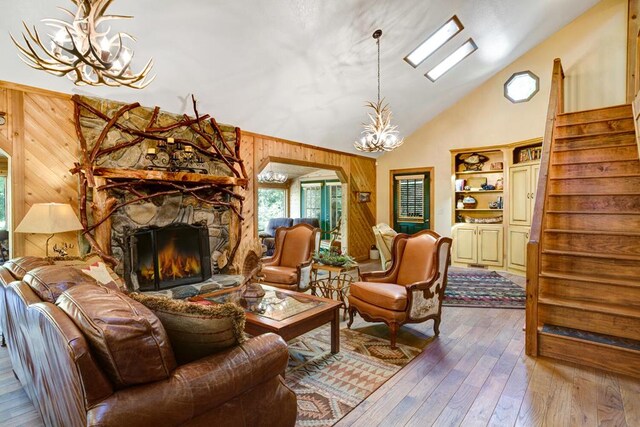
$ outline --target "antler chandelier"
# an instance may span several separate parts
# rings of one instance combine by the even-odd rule
[[[378,29],[373,33],[373,37],[376,41],[378,54],[377,61],[377,67],[378,94],[377,103],[367,102],[366,106],[374,110],[368,114],[371,123],[363,124],[363,129],[360,139],[354,142],[354,145],[357,150],[365,152],[389,152],[403,144],[404,139],[398,137],[397,126],[391,124],[392,115],[390,110],[388,104],[384,104],[384,99],[381,99],[380,92],[380,39],[382,35],[382,30]]]
[[[277,172],[271,171],[273,170],[269,170],[258,174],[257,178],[259,183],[272,184],[280,184],[285,183],[288,179],[288,175],[284,173]]]
[[[151,58],[141,71],[136,73],[130,68],[134,53],[132,49],[124,45],[125,40],[136,41],[129,33],[118,32],[110,36],[111,28],[106,25],[106,21],[132,18],[131,16],[105,15],[106,10],[114,0],[70,0],[78,7],[75,13],[63,8],[58,8],[73,18],[71,23],[56,19],[42,19],[44,23],[55,30],[47,47],[34,26],[32,30],[23,22],[26,32],[22,34],[25,45],[19,44],[13,36],[10,37],[21,53],[20,59],[31,67],[58,76],[67,76],[77,85],[88,85],[125,86],[137,89],[142,89],[152,82],[155,77],[146,78],[154,63]]]

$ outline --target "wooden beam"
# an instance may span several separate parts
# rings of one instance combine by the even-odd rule
[[[640,27],[639,23],[640,9],[640,0],[628,0],[627,33],[627,67],[626,90],[626,103],[632,103],[636,94],[640,88],[637,83],[638,79],[638,52],[639,48],[638,43],[638,39]]]
[[[194,173],[182,172],[170,172],[154,170],[130,169],[95,168],[92,175],[110,179],[126,179],[128,180],[141,179],[152,181],[166,181],[190,183],[201,184],[211,184],[223,186],[247,186],[248,179],[225,176],[218,176]]]
[[[11,203],[12,223],[11,230],[15,230],[26,214],[25,195],[25,128],[24,101],[24,93],[20,91],[12,90],[9,91],[10,131],[10,136],[12,143],[11,170]],[[23,256],[25,253],[25,235],[21,233],[13,233],[13,250],[12,257]]]

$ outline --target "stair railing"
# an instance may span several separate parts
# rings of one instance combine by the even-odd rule
[[[526,308],[526,354],[533,356],[538,356],[538,299],[539,277],[541,270],[541,241],[544,222],[545,204],[552,147],[557,116],[564,111],[564,73],[560,59],[556,57],[553,66],[550,95],[542,151],[539,175],[529,241],[527,245],[527,257],[526,290],[527,295]]]

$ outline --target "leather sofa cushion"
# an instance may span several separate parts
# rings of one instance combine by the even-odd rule
[[[55,303],[59,296],[66,290],[74,286],[81,284],[97,285],[95,280],[83,274],[77,269],[71,266],[47,265],[30,270],[24,277],[23,281],[29,285],[32,289],[43,301]]]
[[[130,297],[146,306],[159,318],[169,337],[177,363],[182,365],[215,353],[221,350],[244,342],[245,338],[244,332],[245,316],[244,312],[238,305],[230,303],[222,304],[204,305],[178,300],[135,293],[130,293]]]
[[[26,274],[26,273],[35,268],[43,266],[50,265],[51,262],[43,258],[31,256],[21,257],[12,259],[4,263],[3,267],[7,268],[16,280],[22,280]]]
[[[70,288],[58,298],[57,305],[72,319],[88,340],[94,354],[117,389],[129,386],[167,379],[176,367],[176,363],[167,334],[160,321],[148,308],[119,292],[100,285],[83,285]]]
[[[398,311],[404,311],[407,306],[407,296],[406,289],[402,286],[394,284],[370,282],[354,282],[350,288],[350,294],[357,298],[370,304],[379,307],[389,310]]]
[[[271,283],[293,284],[297,284],[297,268],[288,267],[280,266],[263,266],[262,273],[265,277],[265,281]]]

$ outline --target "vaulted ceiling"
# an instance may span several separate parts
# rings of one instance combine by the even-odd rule
[[[147,89],[76,87],[68,80],[30,69],[18,59],[7,32],[19,35],[22,20],[34,26],[43,18],[64,16],[54,6],[70,7],[69,0],[0,0],[0,79],[70,93],[76,93],[159,106],[165,110],[177,113],[191,112],[189,94],[195,94],[201,112],[208,112],[220,121],[255,132],[344,151],[354,151],[352,143],[366,118],[364,102],[376,98],[376,47],[371,35],[376,28],[382,28],[382,91],[394,114],[394,120],[403,136],[408,135],[517,58],[594,5],[598,0],[252,0],[114,1],[109,13],[135,16],[118,25],[136,37],[134,68],[142,66],[148,57],[154,57],[156,79]],[[402,58],[455,13],[466,28],[416,70]],[[480,49],[435,83],[424,77],[425,73],[469,38],[473,37]]]

